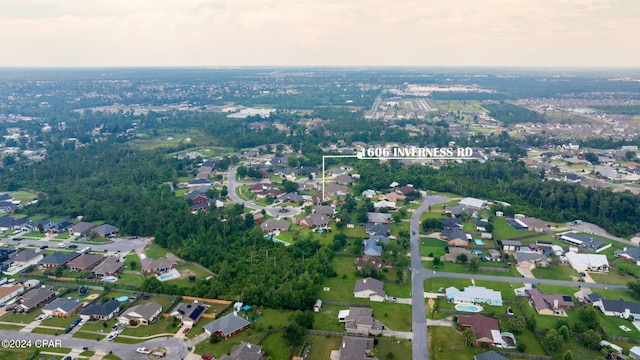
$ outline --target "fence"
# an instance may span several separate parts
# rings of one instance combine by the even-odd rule
[[[495,351],[498,353],[506,357],[513,358],[537,359],[542,360],[553,360],[553,357],[549,356],[536,355],[532,354],[513,352]]]
[[[355,307],[363,307],[368,308],[371,306],[367,304],[355,303],[346,302],[330,301],[323,301],[323,304],[334,305],[340,306]]]
[[[504,272],[510,272],[510,268],[492,267],[478,267],[478,270],[483,271]]]
[[[368,335],[355,333],[338,332],[328,331],[309,329],[306,331],[310,334],[314,335],[331,336],[341,337],[345,336],[364,337],[368,337]]]
[[[182,299],[188,301],[195,301],[209,303],[227,305],[231,305],[232,303],[231,301],[225,300],[214,299],[202,298],[187,296],[182,296]]]

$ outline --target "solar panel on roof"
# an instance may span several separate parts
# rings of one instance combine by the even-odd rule
[[[563,300],[569,302],[573,301],[572,300],[570,296],[562,296]]]
[[[192,313],[190,316],[194,320],[198,318],[200,315],[205,309],[206,308],[202,306],[198,306]]]

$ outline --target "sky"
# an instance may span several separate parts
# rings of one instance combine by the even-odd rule
[[[536,67],[640,67],[640,45],[639,38],[640,0],[154,0],[0,0],[0,66],[48,67],[159,66],[499,66]]]

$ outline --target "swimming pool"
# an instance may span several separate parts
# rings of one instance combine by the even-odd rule
[[[456,310],[466,312],[478,312],[482,311],[483,308],[480,306],[475,305],[471,304],[457,304],[455,307]]]
[[[116,282],[118,279],[116,277],[110,276],[108,277],[106,277],[101,280],[107,282],[111,283]]]
[[[524,247],[521,247],[520,252],[528,252],[526,253],[530,252],[528,248]]]
[[[167,274],[161,275],[160,274],[159,279],[162,281],[168,280],[174,278],[176,275],[172,273]]]

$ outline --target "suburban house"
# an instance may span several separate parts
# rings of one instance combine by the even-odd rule
[[[383,289],[383,282],[379,280],[369,277],[357,280],[354,287],[354,297],[359,298],[367,298],[373,301],[381,302],[384,301],[386,293]]]
[[[363,240],[363,254],[369,256],[381,256],[383,249],[383,244],[388,244],[391,240],[387,237],[376,235],[372,235],[367,239]]]
[[[19,283],[13,284],[5,284],[0,287],[0,305],[4,304],[19,294],[24,291],[23,285]]]
[[[486,231],[486,228],[485,228],[488,223],[488,220],[483,219],[481,220],[476,221],[475,225],[475,229],[478,231]]]
[[[334,178],[332,182],[333,182],[340,185],[347,185],[347,186],[352,184],[355,183],[356,179],[353,177],[349,175],[345,174],[342,174]]]
[[[640,319],[640,304],[635,303],[623,300],[608,300],[603,296],[597,293],[592,293],[587,296],[588,300],[596,307],[600,309],[604,315],[618,317],[628,319],[631,317],[634,319]]]
[[[502,243],[503,251],[510,251],[514,252],[515,251],[519,251],[522,246],[522,245],[521,241],[517,240],[502,240]]]
[[[44,268],[53,268],[64,265],[68,262],[74,259],[80,255],[80,253],[74,252],[60,252],[58,251],[46,257],[39,262],[39,265]]]
[[[467,247],[469,244],[469,240],[467,235],[464,231],[457,229],[444,229],[441,233],[441,237],[446,240],[449,246],[454,246]]]
[[[98,236],[103,238],[111,236],[113,236],[119,232],[120,230],[119,228],[108,224],[104,224],[94,228],[92,231],[94,233]]]
[[[325,186],[325,194],[331,196],[345,196],[349,193],[349,188],[345,186],[333,183],[330,183]]]
[[[467,197],[460,200],[459,205],[475,210],[479,210],[483,208],[484,208],[487,203],[485,200],[469,197]]]
[[[362,196],[366,198],[374,198],[376,195],[377,194],[375,190],[369,189],[362,191]]]
[[[40,288],[35,288],[21,295],[16,299],[19,305],[15,308],[16,312],[23,312],[28,313],[34,310],[40,306],[44,304],[55,297],[56,295],[52,288],[53,287],[38,287]]]
[[[443,213],[445,214],[449,214],[454,218],[455,218],[464,212],[468,214],[469,212],[467,207],[466,206],[458,205],[455,205],[451,206],[446,206],[444,209]]]
[[[276,231],[285,232],[289,230],[291,224],[287,221],[283,220],[277,220],[271,219],[263,222],[260,226],[264,234],[265,233],[271,233]]]
[[[463,226],[463,224],[461,220],[453,218],[440,218],[439,221],[442,222],[442,227],[444,230],[448,230],[455,229],[462,230]]]
[[[469,304],[484,303],[495,306],[502,306],[502,297],[500,292],[480,286],[470,286],[466,287],[461,291],[452,286],[446,289],[446,296],[448,301],[452,303],[465,303]]]
[[[203,326],[204,331],[210,336],[214,334],[224,339],[227,339],[236,334],[248,329],[251,323],[234,312],[225,316],[215,320],[207,325]]]
[[[303,196],[295,192],[290,192],[282,195],[278,197],[278,201],[283,202],[291,202],[296,203],[304,200]]]
[[[69,232],[71,236],[77,235],[79,236],[88,234],[92,230],[97,226],[96,224],[88,222],[79,222],[69,227]]]
[[[347,360],[378,360],[378,358],[371,356],[372,351],[374,347],[374,338],[354,337],[345,336],[343,337],[341,347],[337,350],[332,350],[330,359]]]
[[[523,217],[518,219],[517,220],[524,224],[527,228],[527,230],[531,231],[540,232],[549,232],[550,230],[549,224],[548,226],[545,221],[532,217]]]
[[[78,311],[82,306],[84,304],[75,298],[56,298],[56,299],[42,307],[42,312],[47,315],[51,317],[68,317],[72,315]]]
[[[373,235],[388,236],[390,233],[391,228],[389,224],[375,223],[369,223],[365,224],[365,232],[370,235]]]
[[[625,248],[622,250],[616,250],[614,253],[615,256],[622,259],[629,261],[639,266],[640,266],[640,248],[636,247],[633,247],[629,248]]]
[[[378,335],[382,333],[383,326],[381,322],[374,320],[371,308],[357,307],[351,307],[348,314],[345,318],[345,331],[348,333],[366,335]]]
[[[118,312],[119,308],[120,302],[116,300],[110,300],[105,302],[101,303],[96,302],[89,305],[80,313],[80,318],[87,320],[108,320],[112,318]]]
[[[124,312],[117,318],[118,322],[124,322],[129,323],[134,320],[137,325],[148,325],[156,319],[160,314],[162,310],[162,306],[155,302],[149,302],[149,303],[138,305],[131,307]]]
[[[220,360],[261,360],[265,359],[265,355],[263,351],[261,346],[249,343],[242,341],[241,343],[233,347],[229,354],[225,354],[220,357]]]
[[[368,223],[377,224],[388,224],[392,222],[392,217],[390,214],[386,213],[367,212],[367,221]]]
[[[569,310],[573,309],[574,305],[572,298],[568,295],[556,294],[544,294],[539,289],[535,288],[528,291],[530,295],[534,309],[541,315],[546,315],[567,316],[565,310]]]
[[[319,205],[321,206],[317,206],[313,212],[315,213],[313,214],[320,214],[325,215],[329,217],[333,216],[335,213],[335,208],[334,206],[324,205]]]
[[[633,346],[629,351],[629,358],[635,360],[640,360],[640,346]]]
[[[169,259],[165,257],[162,257],[158,259],[154,259],[146,258],[140,260],[141,266],[141,270],[143,274],[149,274],[153,273],[160,274],[168,272],[177,267],[177,263],[175,260]]]
[[[73,271],[84,271],[92,268],[98,264],[104,259],[104,255],[94,254],[83,254],[73,259],[66,264],[69,269]]]
[[[571,232],[560,235],[560,239],[569,243],[575,245],[592,249],[598,249],[604,246],[604,242],[601,239],[589,236],[580,235],[576,233]]]
[[[476,336],[476,341],[475,345],[478,346],[484,344],[491,346],[493,346],[495,338],[493,334],[495,331],[500,332],[499,327],[499,323],[497,319],[486,317],[480,314],[476,314],[471,316],[458,315],[457,320],[461,328],[472,328]]]
[[[182,324],[193,327],[191,326],[195,325],[199,321],[203,314],[206,310],[208,306],[197,302],[191,303],[182,303],[177,306],[170,315],[180,320],[181,320]]]
[[[384,208],[393,210],[397,209],[396,203],[392,201],[380,200],[382,201],[374,202],[373,204],[375,209],[379,209]]]
[[[454,263],[458,262],[457,257],[458,255],[463,254],[467,256],[467,259],[470,259],[477,256],[477,255],[464,248],[458,247],[449,247],[449,252],[442,256],[441,260],[445,262],[450,262]]]
[[[516,342],[515,336],[511,333],[507,332],[501,332],[499,328],[499,324],[498,320],[484,316],[480,314],[476,314],[471,316],[458,316],[457,321],[461,328],[472,328],[476,336],[476,345],[484,345],[508,348],[515,348]]]
[[[474,360],[507,360],[509,359],[492,350],[474,356]]]
[[[319,213],[314,213],[300,221],[300,226],[307,228],[318,228],[327,227],[331,220],[329,216]]]
[[[598,272],[608,272],[610,268],[606,255],[596,254],[580,254],[570,251],[565,254],[565,256],[571,265],[576,271],[581,272],[589,271]]]
[[[361,257],[356,258],[355,262],[357,270],[361,272],[363,271],[368,272],[374,270],[378,271],[383,267],[383,263],[382,259],[378,256],[372,256],[364,255]]]
[[[41,253],[31,249],[26,249],[21,251],[16,254],[10,259],[6,260],[4,264],[8,264],[10,266],[5,270],[3,272],[8,275],[14,275],[28,267],[34,265],[38,264],[45,256]]]
[[[98,278],[102,278],[108,276],[115,276],[123,267],[123,262],[121,262],[119,257],[108,257],[92,269],[91,273]]]
[[[547,258],[544,254],[535,252],[528,252],[516,251],[515,256],[517,262],[517,266],[523,268],[532,270],[539,266],[542,267],[546,267],[548,264]]]

